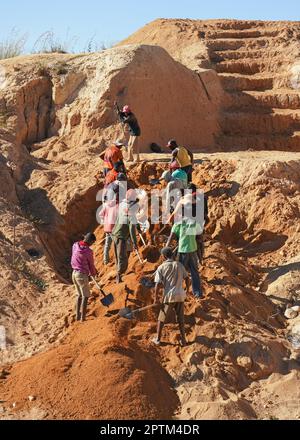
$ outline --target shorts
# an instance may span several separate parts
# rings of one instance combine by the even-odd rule
[[[170,310],[174,310],[176,315],[176,321],[179,323],[184,323],[184,302],[176,302],[172,303],[163,303],[158,317],[158,321],[164,323],[167,317],[170,312]]]

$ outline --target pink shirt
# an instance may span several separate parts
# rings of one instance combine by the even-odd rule
[[[94,263],[93,252],[88,246],[84,246],[79,243],[81,242],[77,242],[73,244],[72,251],[71,265],[73,269],[82,273],[86,275],[90,275],[95,276],[97,272]]]
[[[102,208],[99,214],[100,218],[103,220],[104,228],[104,232],[109,233],[111,233],[114,227],[117,218],[119,206],[115,201],[108,201],[104,203]]]

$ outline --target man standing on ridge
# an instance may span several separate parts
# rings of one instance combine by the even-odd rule
[[[140,162],[140,158],[139,153],[140,149],[139,144],[139,138],[141,134],[141,130],[137,119],[134,113],[133,113],[128,105],[125,105],[121,112],[117,104],[115,101],[115,106],[120,120],[122,123],[127,125],[130,136],[128,144],[128,155],[127,162]],[[136,155],[136,160],[134,160],[134,152]]]
[[[89,276],[96,276],[97,272],[94,263],[93,251],[89,248],[96,240],[94,233],[87,233],[82,240],[73,244],[72,251],[71,265],[73,270],[72,279],[74,285],[78,296],[76,306],[76,320],[85,321],[88,299],[90,297]]]

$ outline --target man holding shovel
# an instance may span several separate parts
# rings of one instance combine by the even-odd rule
[[[119,206],[118,214],[115,225],[112,231],[112,238],[114,243],[117,271],[116,283],[122,282],[122,275],[126,272],[128,265],[128,254],[130,253],[130,249],[128,245],[128,240],[131,240],[135,249],[137,249],[136,227],[137,223],[136,215],[139,208],[137,195],[135,189],[129,189],[126,194],[126,199],[121,202]]]
[[[128,105],[125,105],[121,111],[118,106],[117,102],[115,102],[115,108],[117,112],[120,122],[127,126],[130,135],[128,145],[128,155],[127,162],[140,162],[139,151],[139,138],[141,134],[141,130],[137,119],[134,113],[133,113]],[[136,153],[136,160],[134,160],[133,153]]]
[[[96,240],[94,233],[87,233],[82,240],[73,244],[72,251],[71,265],[73,270],[72,276],[72,280],[77,292],[76,315],[76,320],[85,321],[88,299],[90,297],[89,276],[95,276],[97,273],[94,263],[93,252],[90,247]]]
[[[187,180],[187,176],[186,172],[181,169],[176,169],[172,174],[169,172],[165,172],[162,176],[167,183],[167,186],[165,190],[165,199],[166,213],[171,214],[174,210],[178,202],[184,194],[184,189],[187,189],[188,184]]]
[[[162,286],[164,290],[160,313],[159,313],[157,329],[157,335],[151,341],[156,345],[160,345],[162,332],[166,318],[170,311],[174,310],[176,315],[176,319],[179,325],[182,346],[186,346],[187,342],[186,341],[184,325],[184,302],[186,295],[186,293],[183,287],[183,281],[185,278],[187,290],[189,287],[189,281],[188,274],[183,265],[179,262],[174,260],[173,253],[173,249],[169,247],[164,247],[161,252],[161,253],[166,261],[160,265],[156,271],[154,280],[155,284],[154,303],[158,303],[158,297],[159,287]]]

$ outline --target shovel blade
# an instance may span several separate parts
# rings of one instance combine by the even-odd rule
[[[114,298],[112,294],[110,293],[100,300],[103,306],[108,307],[114,302]]]
[[[143,276],[140,280],[140,284],[145,287],[150,288],[156,287],[155,286],[155,282],[152,280],[148,278],[144,277]]]
[[[131,319],[132,319],[132,310],[130,308],[126,307],[121,309],[120,309],[118,313],[119,316],[124,318]]]
[[[156,178],[153,178],[149,180],[150,185],[154,186],[155,185],[159,183],[160,183],[160,179]]]

